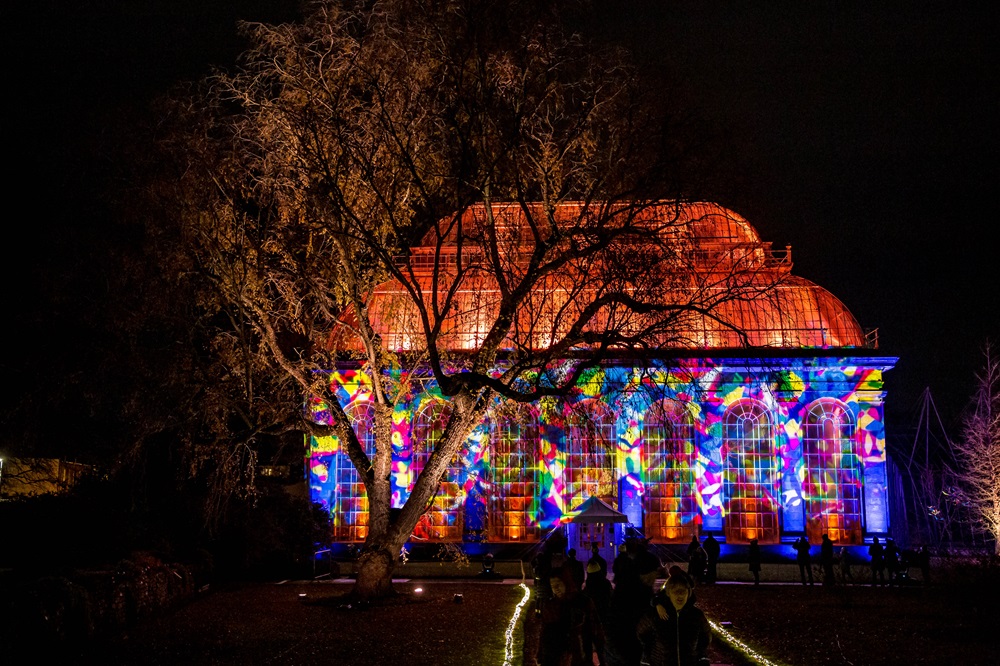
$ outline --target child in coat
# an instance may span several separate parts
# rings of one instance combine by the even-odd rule
[[[653,600],[652,607],[641,619],[637,628],[637,635],[642,643],[646,659],[651,666],[709,666],[708,650],[711,640],[711,629],[705,615],[695,604],[694,591],[695,581],[679,567],[673,566],[670,570],[669,577]]]

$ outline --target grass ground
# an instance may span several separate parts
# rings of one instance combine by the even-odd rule
[[[833,664],[868,666],[903,664],[960,664],[964,666],[1000,664],[1000,647],[995,626],[996,589],[971,585],[940,585],[873,588],[867,585],[829,587],[793,585],[720,585],[699,589],[699,605],[732,636],[751,647],[761,658],[757,662],[801,666],[815,666]]]
[[[524,591],[516,585],[479,583],[457,580],[439,580],[422,583],[400,583],[396,588],[404,594],[391,603],[364,608],[346,606],[342,598],[350,588],[349,584],[323,583],[247,584],[212,591],[161,617],[143,623],[129,635],[121,639],[71,647],[62,657],[62,663],[161,666],[232,666],[295,665],[364,666],[502,666],[505,660],[505,628]]]
[[[518,585],[450,578],[397,583],[403,594],[395,603],[365,608],[346,607],[341,597],[350,589],[347,582],[304,582],[239,586],[211,592],[168,614],[142,625],[125,639],[74,648],[65,663],[222,665],[297,664],[444,666],[526,666],[522,653],[522,623],[508,640],[504,633],[524,591]],[[916,584],[895,588],[873,588],[869,585],[803,586],[786,581],[756,586],[737,581],[698,588],[699,606],[731,636],[752,648],[760,658],[755,663],[717,637],[712,661],[737,666],[751,664],[876,666],[892,664],[957,664],[971,666],[1000,664],[1000,645],[994,619],[998,589],[996,577],[972,570],[956,575],[939,574],[931,586]],[[791,578],[772,571],[769,578]]]

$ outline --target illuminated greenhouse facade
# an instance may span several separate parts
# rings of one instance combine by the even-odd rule
[[[449,468],[437,495],[412,535],[413,542],[532,543],[568,520],[585,500],[595,495],[628,516],[630,524],[656,543],[687,543],[693,536],[710,530],[731,544],[781,544],[804,534],[815,544],[827,533],[837,544],[856,545],[890,530],[883,411],[883,375],[897,360],[880,354],[845,306],[823,288],[791,273],[790,249],[774,252],[745,219],[715,204],[669,204],[669,214],[679,216],[688,255],[704,272],[739,269],[776,285],[754,299],[725,304],[727,318],[739,325],[743,338],[711,317],[692,318],[682,336],[640,362],[619,357],[587,372],[566,397],[495,409],[475,430]],[[412,389],[396,402],[393,415],[393,503],[401,507],[442,431],[450,409],[426,368],[397,368],[396,373]],[[334,436],[308,439],[309,486],[312,499],[331,511],[335,542],[362,542],[367,534],[367,500],[358,473]],[[369,455],[374,452],[370,381],[361,362],[346,363],[330,371],[329,380]],[[382,341],[393,350],[406,351],[414,337],[398,290],[391,282],[373,294],[371,307],[380,314]],[[489,318],[489,288],[469,290],[468,303],[455,314],[449,344],[457,351],[482,341],[480,323]],[[312,414],[319,423],[330,417],[320,404]],[[419,261],[422,248],[417,247],[410,261]]]

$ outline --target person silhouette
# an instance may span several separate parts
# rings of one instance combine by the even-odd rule
[[[930,572],[930,554],[926,545],[922,545],[917,553],[917,562],[921,572],[922,581],[925,586],[930,584],[931,573]]]
[[[823,585],[831,586],[835,584],[834,564],[834,545],[828,534],[823,534],[820,552],[820,559],[824,574]]]
[[[758,540],[755,538],[750,541],[749,547],[748,560],[749,569],[752,573],[754,578],[754,585],[759,585],[760,581],[761,559],[761,553]]]
[[[536,658],[539,666],[582,666],[588,663],[584,653],[585,645],[603,644],[604,634],[592,599],[578,591],[568,569],[562,567],[550,571],[549,578],[550,597],[541,602],[540,613],[541,626]]]
[[[636,627],[643,614],[649,607],[654,594],[654,588],[657,577],[662,573],[662,566],[658,558],[648,550],[648,542],[643,538],[631,537],[626,540],[626,558],[617,557],[613,565],[614,575],[614,589],[612,593],[606,631],[605,651],[603,665],[608,666],[638,666],[642,656],[642,646],[636,634]]]
[[[700,544],[694,551],[689,560],[688,573],[697,585],[705,580],[705,574],[708,561],[708,556],[706,551]]]
[[[701,547],[701,544],[696,534],[692,536],[692,537],[687,547],[686,554],[686,560],[689,562],[691,558],[695,553],[697,549]]]
[[[600,554],[600,547],[595,541],[591,546],[591,555],[588,564],[595,563],[600,567],[603,575],[607,578],[608,570],[608,562]]]
[[[853,583],[853,576],[850,563],[849,552],[846,546],[845,546],[840,549],[839,556],[839,563],[842,582],[845,584],[849,581]]]
[[[586,666],[592,666],[594,653],[598,658],[598,662],[604,664],[604,632],[609,623],[610,604],[612,592],[612,586],[610,581],[607,577],[606,569],[602,569],[599,563],[592,558],[587,565],[587,578],[583,590],[583,594],[590,598],[594,604],[601,627],[600,637],[587,631],[583,634],[585,662]]]
[[[897,579],[899,572],[899,550],[893,538],[888,538],[883,549],[883,557],[889,586],[892,586]]]
[[[576,556],[577,552],[575,548],[570,548],[567,553],[567,559],[564,564],[568,569],[571,575],[573,583],[574,583],[578,592],[582,589],[585,581],[585,568],[583,564]]]
[[[803,536],[798,539],[793,545],[796,551],[796,561],[799,567],[800,574],[802,585],[806,585],[808,579],[808,585],[813,585],[814,583],[810,557],[810,545],[807,539]]]
[[[721,549],[720,544],[710,532],[704,543],[703,547],[707,556],[706,582],[712,584],[716,582],[718,569],[717,567]]]
[[[885,573],[884,550],[877,536],[876,536],[868,550],[870,558],[870,564],[872,576],[872,586],[879,584],[885,584]]]

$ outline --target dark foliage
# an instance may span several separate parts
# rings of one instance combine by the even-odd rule
[[[209,538],[203,527],[200,497],[189,487],[161,483],[156,486],[160,494],[140,504],[129,501],[135,496],[132,478],[87,479],[68,493],[0,502],[0,521],[8,537],[0,541],[0,568],[12,569],[22,578],[110,568],[134,551],[147,551],[164,560],[200,564],[213,561],[216,574],[232,577],[247,575],[267,578],[305,572],[316,549],[328,544],[329,516],[303,493],[292,494],[280,483],[259,483],[255,496],[237,504],[226,515],[215,538]]]
[[[330,545],[329,514],[318,505],[309,502],[305,495],[294,495],[266,484],[263,491],[254,503],[240,503],[234,506],[218,539],[211,544],[219,577],[238,579],[249,578],[271,580],[311,575],[313,558],[316,551]]]

